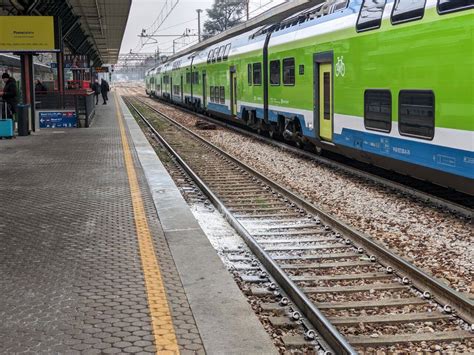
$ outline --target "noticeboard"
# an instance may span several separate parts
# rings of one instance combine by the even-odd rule
[[[40,128],[73,128],[77,127],[77,117],[75,111],[41,111],[37,113],[39,114],[39,118]]]
[[[64,67],[68,69],[87,69],[90,67],[89,62],[89,57],[86,55],[80,55],[66,54],[68,55],[64,55]]]
[[[58,38],[58,25],[53,16],[0,16],[0,52],[59,52],[61,47]]]

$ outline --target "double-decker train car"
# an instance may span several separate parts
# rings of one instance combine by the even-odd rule
[[[471,0],[330,0],[325,3],[301,12],[277,24],[265,26],[213,45],[159,66],[149,71],[146,80],[148,94],[226,119],[236,120],[261,132],[303,145],[312,145],[318,150],[333,151],[355,159],[465,192],[474,196],[474,62],[473,49],[474,7]],[[172,78],[178,94],[169,96],[170,91],[152,92],[152,81],[163,80],[167,76]]]

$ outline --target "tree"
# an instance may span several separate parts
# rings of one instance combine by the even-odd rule
[[[211,9],[207,9],[206,11],[209,18],[204,24],[204,29],[203,38],[206,39],[224,31],[240,23],[241,22],[241,18],[246,6],[246,2],[241,0],[214,0],[214,3]]]

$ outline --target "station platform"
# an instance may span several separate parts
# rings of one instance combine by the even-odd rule
[[[112,93],[109,105],[99,105],[92,126],[86,129],[45,129],[32,136],[0,141],[0,353],[76,353],[245,354],[276,354],[273,343],[209,242],[168,174],[122,100]]]

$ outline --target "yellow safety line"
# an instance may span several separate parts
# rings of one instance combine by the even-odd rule
[[[117,98],[115,95],[116,116],[119,124],[126,169],[127,171],[130,188],[140,254],[143,270],[153,331],[157,353],[162,354],[179,354],[179,349],[167,299],[162,277],[155,253],[152,239],[147,220],[142,197],[127,137],[125,131],[124,123],[121,114]]]

